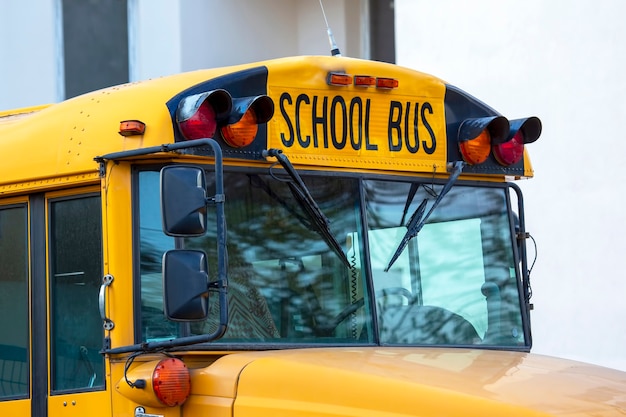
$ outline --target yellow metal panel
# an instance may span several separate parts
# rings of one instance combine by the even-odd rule
[[[526,149],[524,149],[524,158],[523,156],[524,164],[524,177],[529,178],[534,176],[534,173],[530,158]]]
[[[268,148],[282,148],[294,163],[340,167],[387,169],[412,171],[425,170],[432,173],[434,165],[439,171],[445,169],[446,159],[446,129],[444,104],[445,84],[434,77],[418,72],[374,62],[346,58],[340,60],[328,57],[305,57],[270,67],[268,79],[268,93],[275,103],[275,114],[268,124]],[[399,87],[395,89],[384,89],[372,87],[344,86],[329,86],[325,80],[330,72],[398,79]],[[302,63],[314,64],[303,68]]]
[[[61,188],[83,186],[90,183],[94,183],[100,179],[96,172],[91,172],[77,175],[67,175],[62,177],[50,178],[43,178],[35,180],[29,180],[7,184],[0,184],[0,196],[28,192],[36,192]]]
[[[213,397],[192,395],[185,403],[182,408],[183,416],[195,417],[196,416],[227,417],[233,417],[232,409],[233,399],[231,398]]]
[[[111,411],[110,391],[100,391],[98,392],[87,392],[48,396],[48,416],[53,417],[61,416],[66,417],[83,417],[87,416],[94,417],[111,417]]]
[[[0,111],[0,124],[6,124],[14,122],[20,119],[28,116],[32,114],[45,108],[50,106],[48,103],[47,105],[43,105],[27,107],[9,110]]]
[[[26,417],[31,415],[31,399],[24,399],[22,400],[8,400],[0,401],[0,415],[5,416]]]
[[[102,209],[103,217],[104,273],[112,275],[114,279],[111,285],[106,288],[106,315],[115,323],[115,327],[107,334],[111,339],[112,347],[118,347],[135,343],[133,329],[134,317],[133,307],[134,303],[133,296],[132,224],[131,214],[132,210],[130,164],[126,162],[118,163],[108,162],[106,176],[102,180]]]
[[[519,352],[433,348],[355,348],[308,349],[289,351],[257,353],[258,359],[250,363],[241,371],[234,410],[235,417],[262,416],[356,416],[371,415],[384,416],[419,415],[423,417],[456,416],[536,416],[559,415],[579,416],[598,415],[621,415],[618,410],[626,407],[625,374],[615,370],[566,360]]]

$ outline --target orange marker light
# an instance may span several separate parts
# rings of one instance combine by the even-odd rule
[[[390,89],[398,88],[400,82],[396,79],[390,78],[380,78],[380,77],[376,79],[376,86],[377,88]]]
[[[142,122],[138,120],[126,120],[121,122],[120,123],[119,134],[123,136],[143,135],[147,126]]]
[[[224,140],[228,145],[237,148],[245,147],[252,143],[257,134],[258,128],[256,113],[251,109],[249,109],[238,122],[221,127],[221,132]]]
[[[488,130],[484,129],[479,135],[472,139],[459,142],[459,148],[465,162],[474,165],[484,162],[489,156],[491,148],[491,138]]]
[[[374,77],[368,76],[358,75],[354,77],[354,82],[355,86],[365,87],[374,86],[376,85],[376,78]]]
[[[347,86],[352,84],[353,83],[353,79],[350,75],[342,73],[337,73],[329,72],[327,78],[327,82],[329,85],[342,86]]]

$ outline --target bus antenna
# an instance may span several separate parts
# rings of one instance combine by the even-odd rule
[[[334,56],[341,56],[340,50],[339,49],[334,38],[332,31],[328,23],[322,2],[322,0],[319,0],[320,5],[325,22],[327,30],[328,37],[331,49],[331,55]]]

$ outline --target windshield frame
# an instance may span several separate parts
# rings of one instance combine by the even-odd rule
[[[521,191],[515,184],[477,181],[470,181],[459,178],[454,186],[482,187],[497,188],[505,190],[512,190],[517,197],[517,212],[519,225],[515,223],[513,216],[508,215],[511,234],[510,248],[515,261],[518,287],[518,294],[520,298],[520,312],[525,343],[521,346],[473,345],[469,347],[478,348],[529,351],[531,346],[530,327],[528,311],[528,304],[525,300],[526,261],[524,257],[525,246],[516,239],[516,225],[523,232],[523,203]],[[134,293],[135,312],[134,321],[136,343],[142,343],[143,338],[140,314],[141,299],[140,258],[141,254],[139,238],[139,201],[138,197],[139,181],[139,172],[159,170],[163,165],[134,165],[132,170],[133,208],[133,253]],[[216,349],[223,350],[275,349],[332,346],[372,346],[381,345],[379,323],[374,319],[371,324],[374,333],[373,340],[365,343],[352,343],[348,345],[334,342],[298,343],[270,342],[259,341],[238,343],[215,341],[207,344],[176,348],[176,350]],[[435,179],[422,176],[411,177],[400,175],[389,175],[364,173],[303,170],[298,172],[303,178],[305,183],[310,176],[341,177],[357,181],[359,185],[360,223],[361,230],[367,230],[366,204],[363,189],[363,181],[370,180],[399,181],[404,182],[417,180],[422,183],[428,183],[435,187],[443,187],[447,179]],[[363,236],[363,269],[365,276],[368,308],[372,315],[376,317],[376,302],[373,292],[374,285],[371,262],[370,245],[368,241],[367,232]],[[243,167],[226,165],[224,169],[225,173],[267,174],[267,167]],[[509,191],[506,191],[506,209],[508,213],[515,213]],[[174,246],[178,248],[182,247],[184,239],[174,238]],[[194,164],[210,171],[213,164]],[[228,200],[228,184],[225,188],[226,199]],[[182,324],[183,328],[188,328],[189,324]],[[228,213],[225,220],[228,222]]]

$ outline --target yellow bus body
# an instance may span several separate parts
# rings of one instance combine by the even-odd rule
[[[26,203],[30,195],[42,195],[46,202],[80,193],[99,194],[102,204],[103,275],[112,274],[115,281],[104,290],[104,315],[116,325],[105,333],[110,351],[137,343],[135,278],[138,268],[131,255],[137,249],[133,234],[132,167],[167,162],[193,164],[208,160],[203,156],[161,152],[110,159],[101,156],[175,143],[176,137],[171,113],[165,104],[173,97],[204,82],[256,67],[268,68],[267,94],[275,104],[274,117],[268,122],[265,149],[283,149],[297,169],[390,174],[398,176],[420,175],[426,178],[448,179],[450,159],[448,142],[457,142],[446,129],[446,83],[435,77],[388,64],[338,57],[297,57],[187,73],[103,89],[52,105],[0,113],[0,140],[3,156],[0,165],[0,208]],[[99,390],[79,392],[30,392],[27,398],[0,400],[0,415],[31,416],[31,399],[46,403],[47,416],[211,416],[215,417],[344,416],[544,416],[548,415],[587,416],[623,415],[626,408],[626,376],[622,372],[518,351],[461,348],[358,346],[253,351],[248,352],[185,350],[175,352],[190,368],[191,394],[183,406],[154,406],[153,394],[128,386],[127,372],[160,356],[158,351],[129,362],[130,352],[105,353],[105,386]],[[327,84],[330,73],[372,76],[396,80],[399,87],[389,89]],[[482,174],[479,170],[461,173],[460,179],[491,182],[534,176],[526,149],[518,171]],[[245,149],[225,155],[225,165],[244,167],[269,167],[273,162],[247,157]],[[147,126],[143,135],[120,135],[120,122],[137,119]],[[50,388],[51,376],[31,373],[29,379],[46,378]],[[45,371],[51,373],[49,352]]]

